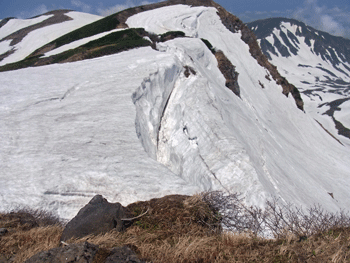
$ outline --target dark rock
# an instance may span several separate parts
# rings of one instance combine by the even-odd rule
[[[111,252],[113,254],[106,259],[105,263],[116,263],[114,262],[123,263],[146,263],[146,261],[140,260],[137,256],[135,252],[128,247],[127,246],[123,246],[123,247],[114,248]]]
[[[83,263],[88,263],[92,262],[98,250],[98,246],[86,242],[82,244],[72,244],[68,246],[56,248],[43,252],[38,253],[26,261],[24,263],[60,263],[67,262],[74,263],[72,262]]]
[[[8,230],[5,228],[0,228],[0,237],[6,234],[7,232],[8,234]]]
[[[65,241],[71,238],[81,238],[91,234],[96,235],[107,232],[113,229],[120,231],[123,229],[123,223],[121,219],[127,217],[127,210],[119,203],[110,203],[104,198],[100,195],[96,195],[86,206],[81,209],[78,213],[66,226],[61,237],[61,241]]]
[[[46,251],[40,252],[29,259],[24,263],[61,263],[65,262],[74,263],[90,263],[95,262],[116,263],[146,263],[146,261],[140,260],[137,255],[133,250],[126,246],[111,249],[113,250],[100,248],[93,244],[86,242],[79,244],[71,244],[64,247],[54,248],[50,250]],[[0,256],[0,263],[9,261],[2,261]]]
[[[235,71],[235,67],[230,61],[224,54],[222,51],[217,51],[216,53],[215,51],[215,56],[218,62],[218,65],[219,69],[224,76],[226,80],[225,86],[230,89],[233,93],[239,97],[240,97],[240,88],[238,82],[238,72]]]

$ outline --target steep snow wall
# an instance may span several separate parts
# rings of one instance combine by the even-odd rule
[[[242,191],[249,200],[258,200],[256,193],[263,195],[263,190],[259,182],[255,171],[251,164],[243,146],[225,130],[225,125],[218,109],[220,102],[213,92],[221,92],[220,96],[236,97],[231,91],[225,88],[225,80],[218,68],[216,59],[200,39],[177,39],[158,45],[159,51],[174,55],[174,66],[160,69],[145,80],[133,95],[133,100],[137,108],[136,123],[136,131],[145,149],[150,156],[166,166],[173,172],[188,182],[197,186],[202,190],[213,190]],[[189,76],[185,76],[186,66],[193,70]],[[245,177],[246,172],[250,175]]]
[[[153,73],[148,77],[144,79],[141,85],[132,96],[132,99],[136,107],[136,120],[135,122],[137,135],[146,151],[152,158],[157,159],[158,137],[159,131],[161,127],[161,121],[166,107],[177,80],[182,70],[181,64],[176,61],[169,67],[158,68],[157,72]]]

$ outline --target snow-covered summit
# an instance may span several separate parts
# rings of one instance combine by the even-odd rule
[[[274,81],[270,71],[259,64],[250,47],[242,38],[244,33],[239,26],[234,30],[226,27],[218,14],[218,6],[192,6],[184,4],[174,4],[132,14],[124,22],[131,28],[144,28],[150,37],[158,38],[157,34],[172,31],[183,31],[185,36],[163,42],[152,42],[150,46],[133,49],[113,55],[70,63],[50,65],[0,73],[2,84],[0,90],[0,152],[0,196],[1,210],[27,205],[52,210],[64,218],[71,218],[94,194],[102,194],[111,202],[119,201],[124,204],[172,193],[189,194],[207,190],[219,190],[242,193],[248,204],[263,205],[266,199],[276,196],[282,201],[307,206],[320,203],[329,211],[349,208],[350,166],[350,147],[342,145],[332,137],[308,114],[298,109],[292,96],[282,94],[283,88]],[[223,55],[240,89],[239,96],[227,87],[228,80],[219,64],[218,52]]]

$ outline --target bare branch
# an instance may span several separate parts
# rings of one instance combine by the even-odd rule
[[[132,218],[121,219],[121,221],[131,221],[139,218],[147,214],[149,210],[149,207],[146,212],[136,217]]]

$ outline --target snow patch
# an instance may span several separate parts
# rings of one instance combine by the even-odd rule
[[[7,22],[4,26],[0,28],[0,40],[6,37],[19,30],[44,21],[51,17],[55,16],[53,15],[43,15],[38,17],[30,19],[12,19]]]
[[[61,23],[48,26],[35,30],[31,32],[19,43],[14,46],[15,52],[0,62],[0,66],[18,61],[19,61],[25,58],[37,49],[65,34],[83,26],[101,19],[100,16],[88,14],[73,11],[65,14],[74,20],[66,21]]]

